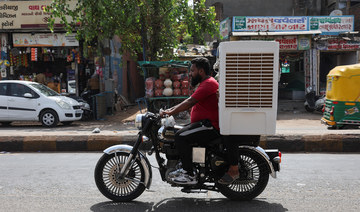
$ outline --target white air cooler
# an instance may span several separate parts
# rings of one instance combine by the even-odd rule
[[[223,135],[268,135],[275,134],[276,126],[277,105],[279,61],[279,44],[274,41],[232,41],[228,42],[221,42],[219,48],[220,70],[220,75],[219,92],[220,96],[219,105],[219,119],[220,133]]]

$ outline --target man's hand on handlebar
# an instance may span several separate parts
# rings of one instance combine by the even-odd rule
[[[160,109],[159,113],[160,117],[163,117],[170,114],[170,110],[168,109],[165,110],[161,109]]]

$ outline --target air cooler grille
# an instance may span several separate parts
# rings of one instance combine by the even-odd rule
[[[273,90],[274,53],[227,53],[226,56],[225,93],[225,107],[230,108],[272,108]]]

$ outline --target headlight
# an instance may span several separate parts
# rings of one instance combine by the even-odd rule
[[[137,114],[135,120],[135,127],[138,127],[136,128],[141,129],[142,127],[142,121],[144,116],[145,118],[145,114]]]
[[[65,101],[57,100],[56,102],[61,108],[69,110],[70,108],[71,110],[71,106],[67,103]]]

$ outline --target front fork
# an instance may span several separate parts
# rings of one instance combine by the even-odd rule
[[[120,178],[124,178],[128,173],[133,164],[134,164],[136,156],[138,153],[138,149],[142,141],[142,133],[140,132],[139,131],[138,138],[131,151],[128,158],[127,159],[122,167],[120,167],[120,163],[118,163],[118,171],[120,170],[119,176]],[[115,154],[116,158],[117,157],[116,155],[116,151]]]

